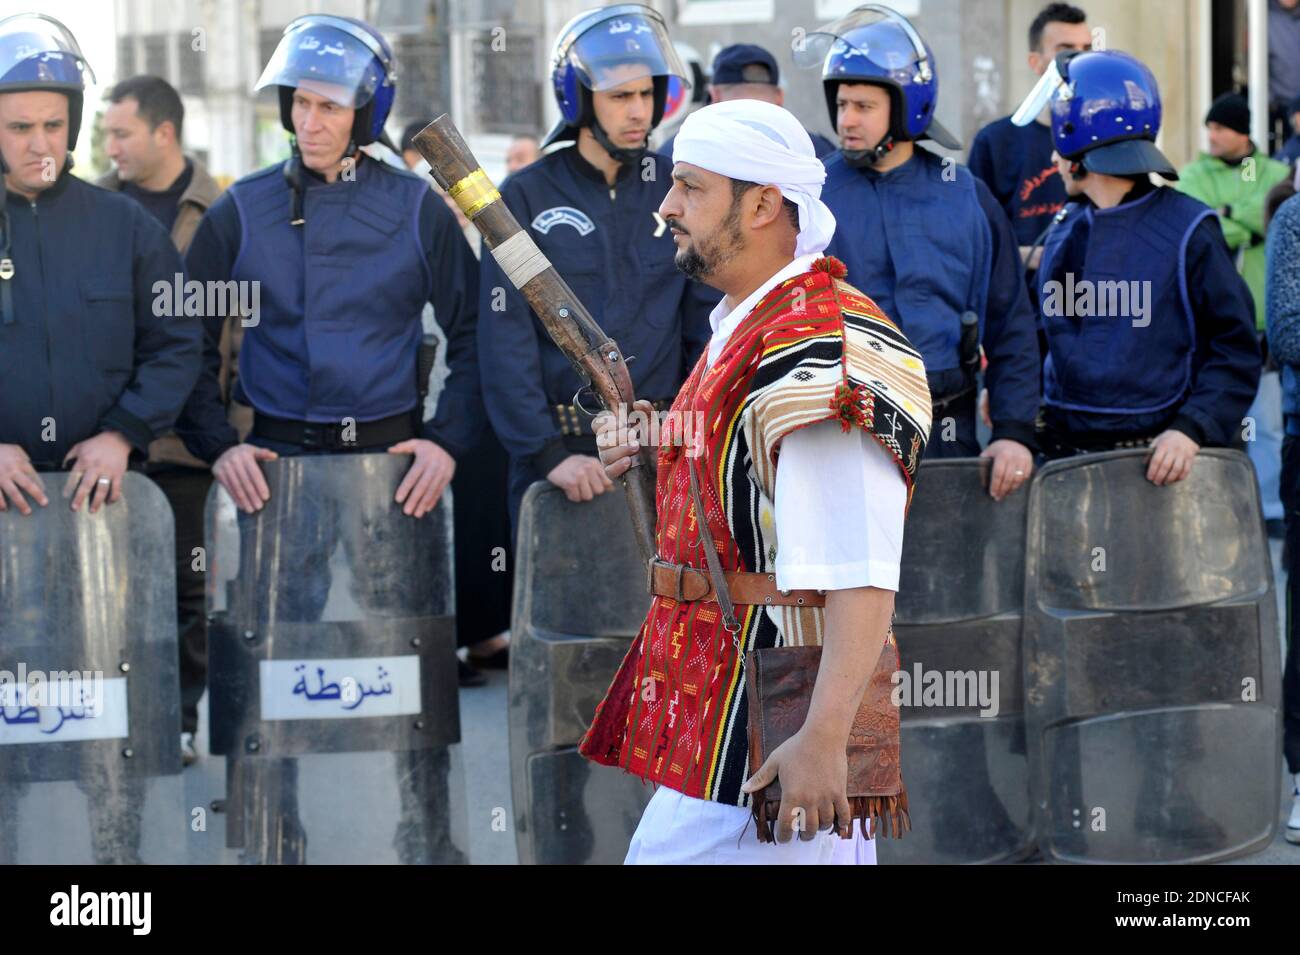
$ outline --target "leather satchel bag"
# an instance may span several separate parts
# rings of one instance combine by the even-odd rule
[[[847,793],[852,816],[844,837],[851,837],[852,821],[857,821],[865,839],[878,832],[898,839],[910,826],[907,798],[899,767],[899,708],[892,702],[893,676],[899,665],[896,644],[886,642],[856,713],[847,745],[848,768]],[[794,646],[753,650],[745,656],[748,699],[749,769],[755,772],[778,746],[799,731],[807,717],[821,657],[821,646]],[[732,600],[707,521],[693,462],[687,459],[691,491],[713,590],[729,632],[738,633]],[[780,778],[750,796],[759,842],[772,842],[781,800]]]
[[[853,821],[857,821],[865,839],[877,833],[897,838],[910,829],[907,797],[899,769],[899,711],[892,701],[892,674],[897,668],[897,651],[892,642],[885,646],[856,713],[847,744],[848,771],[846,791]],[[806,719],[822,654],[820,646],[791,646],[750,651],[745,659],[748,697],[749,771],[755,772],[777,747],[799,731]],[[762,790],[751,794],[751,807],[761,842],[772,842],[782,795],[779,777]]]

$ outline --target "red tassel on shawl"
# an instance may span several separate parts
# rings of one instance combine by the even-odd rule
[[[829,404],[830,409],[834,411],[839,420],[843,432],[848,433],[854,425],[870,431],[874,426],[874,396],[864,384],[852,387],[846,382],[842,382],[837,388]]]
[[[832,256],[824,256],[815,260],[811,265],[812,270],[825,272],[831,275],[835,279],[844,279],[847,274],[847,266],[840,260]]]

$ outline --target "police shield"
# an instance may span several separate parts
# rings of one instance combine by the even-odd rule
[[[43,475],[50,504],[25,517],[12,507],[0,514],[0,861],[7,863],[124,863],[185,861],[188,814],[180,785],[180,717],[172,514],[162,491],[146,478],[130,472],[124,476],[121,500],[92,514],[84,507],[76,513],[57,494],[65,475]]]
[[[987,495],[988,462],[975,459],[925,461],[921,466],[906,526],[895,623],[900,662],[895,698],[901,708],[901,773],[909,795],[912,830],[903,840],[880,840],[876,849],[881,863],[966,863],[1008,861],[1032,852],[1021,674],[1021,636],[1028,494],[1023,489],[998,502]]]
[[[1048,860],[1075,862],[1207,862],[1254,851],[1269,843],[1277,828],[1280,766],[1280,653],[1271,567],[1254,473],[1245,455],[1225,450],[1201,450],[1186,481],[1157,488],[1146,479],[1146,450],[1105,453],[1057,462],[1043,468],[1030,493],[1025,626],[1025,703],[1028,747],[1039,847]]]
[[[572,503],[553,484],[534,483],[523,498],[519,521],[509,681],[509,725],[511,777],[520,863],[620,863],[652,791],[639,778],[584,760],[576,747],[646,615],[650,600],[645,587],[645,568],[639,557],[621,488],[587,502]]]
[[[214,484],[207,511],[211,751],[226,757],[226,845],[241,850],[241,862],[351,862],[457,863],[466,861],[465,796],[457,695],[450,489],[436,509],[418,520],[403,514],[393,497],[412,459],[383,453],[289,457],[263,464],[271,500],[254,516],[238,511],[226,491]]]

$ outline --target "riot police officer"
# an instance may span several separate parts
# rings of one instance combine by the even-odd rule
[[[245,321],[235,398],[255,409],[249,442],[241,444],[219,405],[213,367],[205,373],[209,425],[193,450],[214,463],[213,473],[241,508],[252,514],[270,495],[256,462],[285,454],[364,451],[410,454],[415,459],[396,496],[405,513],[419,518],[432,509],[454,473],[455,459],[476,444],[483,424],[474,341],[478,266],[451,213],[420,178],[366,156],[359,148],[380,138],[395,95],[393,54],[383,37],[361,21],[329,15],[307,15],[290,23],[256,87],[278,89],[281,123],[294,136],[292,157],[237,181],[204,217],[186,257],[192,280],[258,282],[261,314]],[[449,373],[436,416],[425,425],[418,414],[417,354],[422,337],[421,312],[427,301],[446,336]]]
[[[826,160],[827,178],[823,195],[840,224],[828,252],[846,263],[849,281],[869,295],[901,327],[924,357],[934,408],[934,429],[926,451],[929,457],[984,456],[993,460],[989,492],[1000,500],[1030,476],[1039,388],[1039,352],[1016,240],[1008,220],[985,185],[963,167],[920,146],[917,141],[929,138],[950,149],[960,144],[934,117],[939,82],[933,54],[906,18],[884,7],[865,5],[813,34],[797,58],[802,65],[820,64],[828,109],[842,147]],[[976,433],[977,376],[981,344],[988,363],[985,379],[990,398],[992,431],[990,445],[981,453]]]
[[[1149,68],[1119,50],[1060,54],[1013,118],[1025,124],[1048,105],[1059,168],[1071,197],[1046,238],[1038,275],[1040,316],[1048,350],[1044,368],[1043,450],[1049,457],[1143,445],[1153,448],[1146,477],[1156,484],[1171,484],[1188,476],[1199,447],[1239,444],[1241,423],[1256,394],[1261,367],[1251,295],[1234,265],[1213,210],[1175,189],[1153,185],[1149,173],[1176,180],[1177,172],[1155,144],[1161,118],[1160,92]]]
[[[29,516],[53,497],[40,473],[71,468],[62,490],[74,512],[86,505],[90,514],[121,499],[127,466],[143,464],[152,441],[171,429],[199,372],[202,330],[197,320],[154,309],[159,288],[171,289],[183,266],[163,226],[133,200],[92,185],[69,173],[82,116],[85,83],[95,78],[71,33],[58,21],[37,13],[0,19],[0,169],[6,193],[0,211],[0,508]],[[25,654],[24,646],[38,645],[63,667],[78,667],[133,647],[165,647],[165,625],[143,635],[123,632],[120,605],[162,583],[134,589],[132,577],[144,576],[132,545],[168,526],[145,497],[112,524],[82,516],[71,525],[56,514],[44,515],[30,531],[51,553],[28,554],[12,524],[27,518],[6,515],[4,559],[0,571],[0,646],[9,669]],[[135,769],[87,761],[77,742],[55,742],[5,770],[0,799],[0,854],[15,862],[21,802],[49,800],[49,790],[28,791],[32,781],[71,778],[84,796],[93,857],[97,863],[139,863],[147,775],[171,749],[157,741],[174,689],[146,682],[147,693],[130,697]],[[107,542],[98,549],[81,550],[75,543],[84,534]],[[8,698],[4,708],[6,729],[23,714]],[[135,675],[149,672],[149,663],[135,659]],[[63,725],[63,709],[45,706],[60,716],[51,733]],[[45,775],[57,763],[65,775]],[[69,605],[80,613],[56,616]]]
[[[553,50],[551,80],[562,118],[543,143],[571,142],[511,175],[501,188],[502,198],[603,329],[631,356],[629,367],[637,395],[663,403],[675,393],[710,335],[708,316],[719,295],[689,280],[674,267],[675,246],[657,208],[671,186],[671,160],[647,150],[647,139],[662,118],[669,76],[686,77],[659,13],[638,4],[621,4],[579,14],[562,30]],[[513,524],[525,489],[543,477],[562,489],[570,500],[588,500],[612,487],[597,458],[587,407],[595,409],[595,398],[575,399],[581,380],[492,257],[482,257],[479,336],[484,398],[491,421],[511,457],[510,508]]]
[[[254,408],[253,432],[242,445],[225,421],[214,388],[215,363],[206,370],[210,425],[202,442],[215,476],[239,506],[239,567],[249,569],[244,613],[291,624],[324,620],[333,578],[329,564],[341,541],[355,579],[354,597],[367,617],[383,618],[418,604],[430,613],[439,567],[417,566],[404,578],[383,550],[393,533],[352,534],[340,498],[300,486],[292,519],[273,527],[252,517],[271,497],[259,463],[284,455],[387,453],[414,457],[394,496],[405,514],[419,519],[434,509],[455,472],[456,460],[476,446],[484,426],[475,350],[477,264],[450,210],[422,178],[366,155],[360,148],[380,139],[395,96],[396,67],[390,46],[376,30],[359,20],[331,15],[306,15],[289,23],[257,86],[277,88],[282,126],[294,136],[292,158],[238,180],[207,213],[186,256],[192,279],[259,283],[260,314],[245,323],[236,396]],[[403,862],[460,859],[448,831],[449,751],[440,748],[396,752],[403,817],[394,843]],[[298,817],[296,764],[291,759],[239,760],[228,762],[228,786],[256,777],[255,791],[270,795],[258,810],[274,815],[277,840],[249,847],[249,857],[303,860],[308,837]],[[420,385],[429,368],[419,357],[426,303],[446,338],[448,371],[433,418],[422,421]],[[260,563],[262,535],[273,538],[275,557]],[[357,488],[356,507],[365,510],[365,489]]]
[[[75,511],[88,501],[91,513],[120,499],[122,480],[130,460],[143,461],[150,443],[174,423],[198,374],[202,333],[198,321],[161,315],[154,309],[155,283],[170,287],[182,264],[164,229],[137,203],[84,182],[69,172],[80,125],[86,76],[94,77],[71,33],[58,20],[36,13],[0,19],[0,158],[6,194],[0,213],[0,486],[0,508],[32,513],[28,498],[45,507],[49,500],[39,471],[72,466],[64,491]]]

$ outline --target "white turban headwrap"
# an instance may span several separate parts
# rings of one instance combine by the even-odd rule
[[[676,136],[672,158],[733,179],[777,186],[783,197],[798,205],[799,229],[795,256],[822,252],[833,238],[836,222],[831,210],[819,199],[826,172],[803,125],[787,109],[760,100],[735,100],[709,105],[687,116]]]

